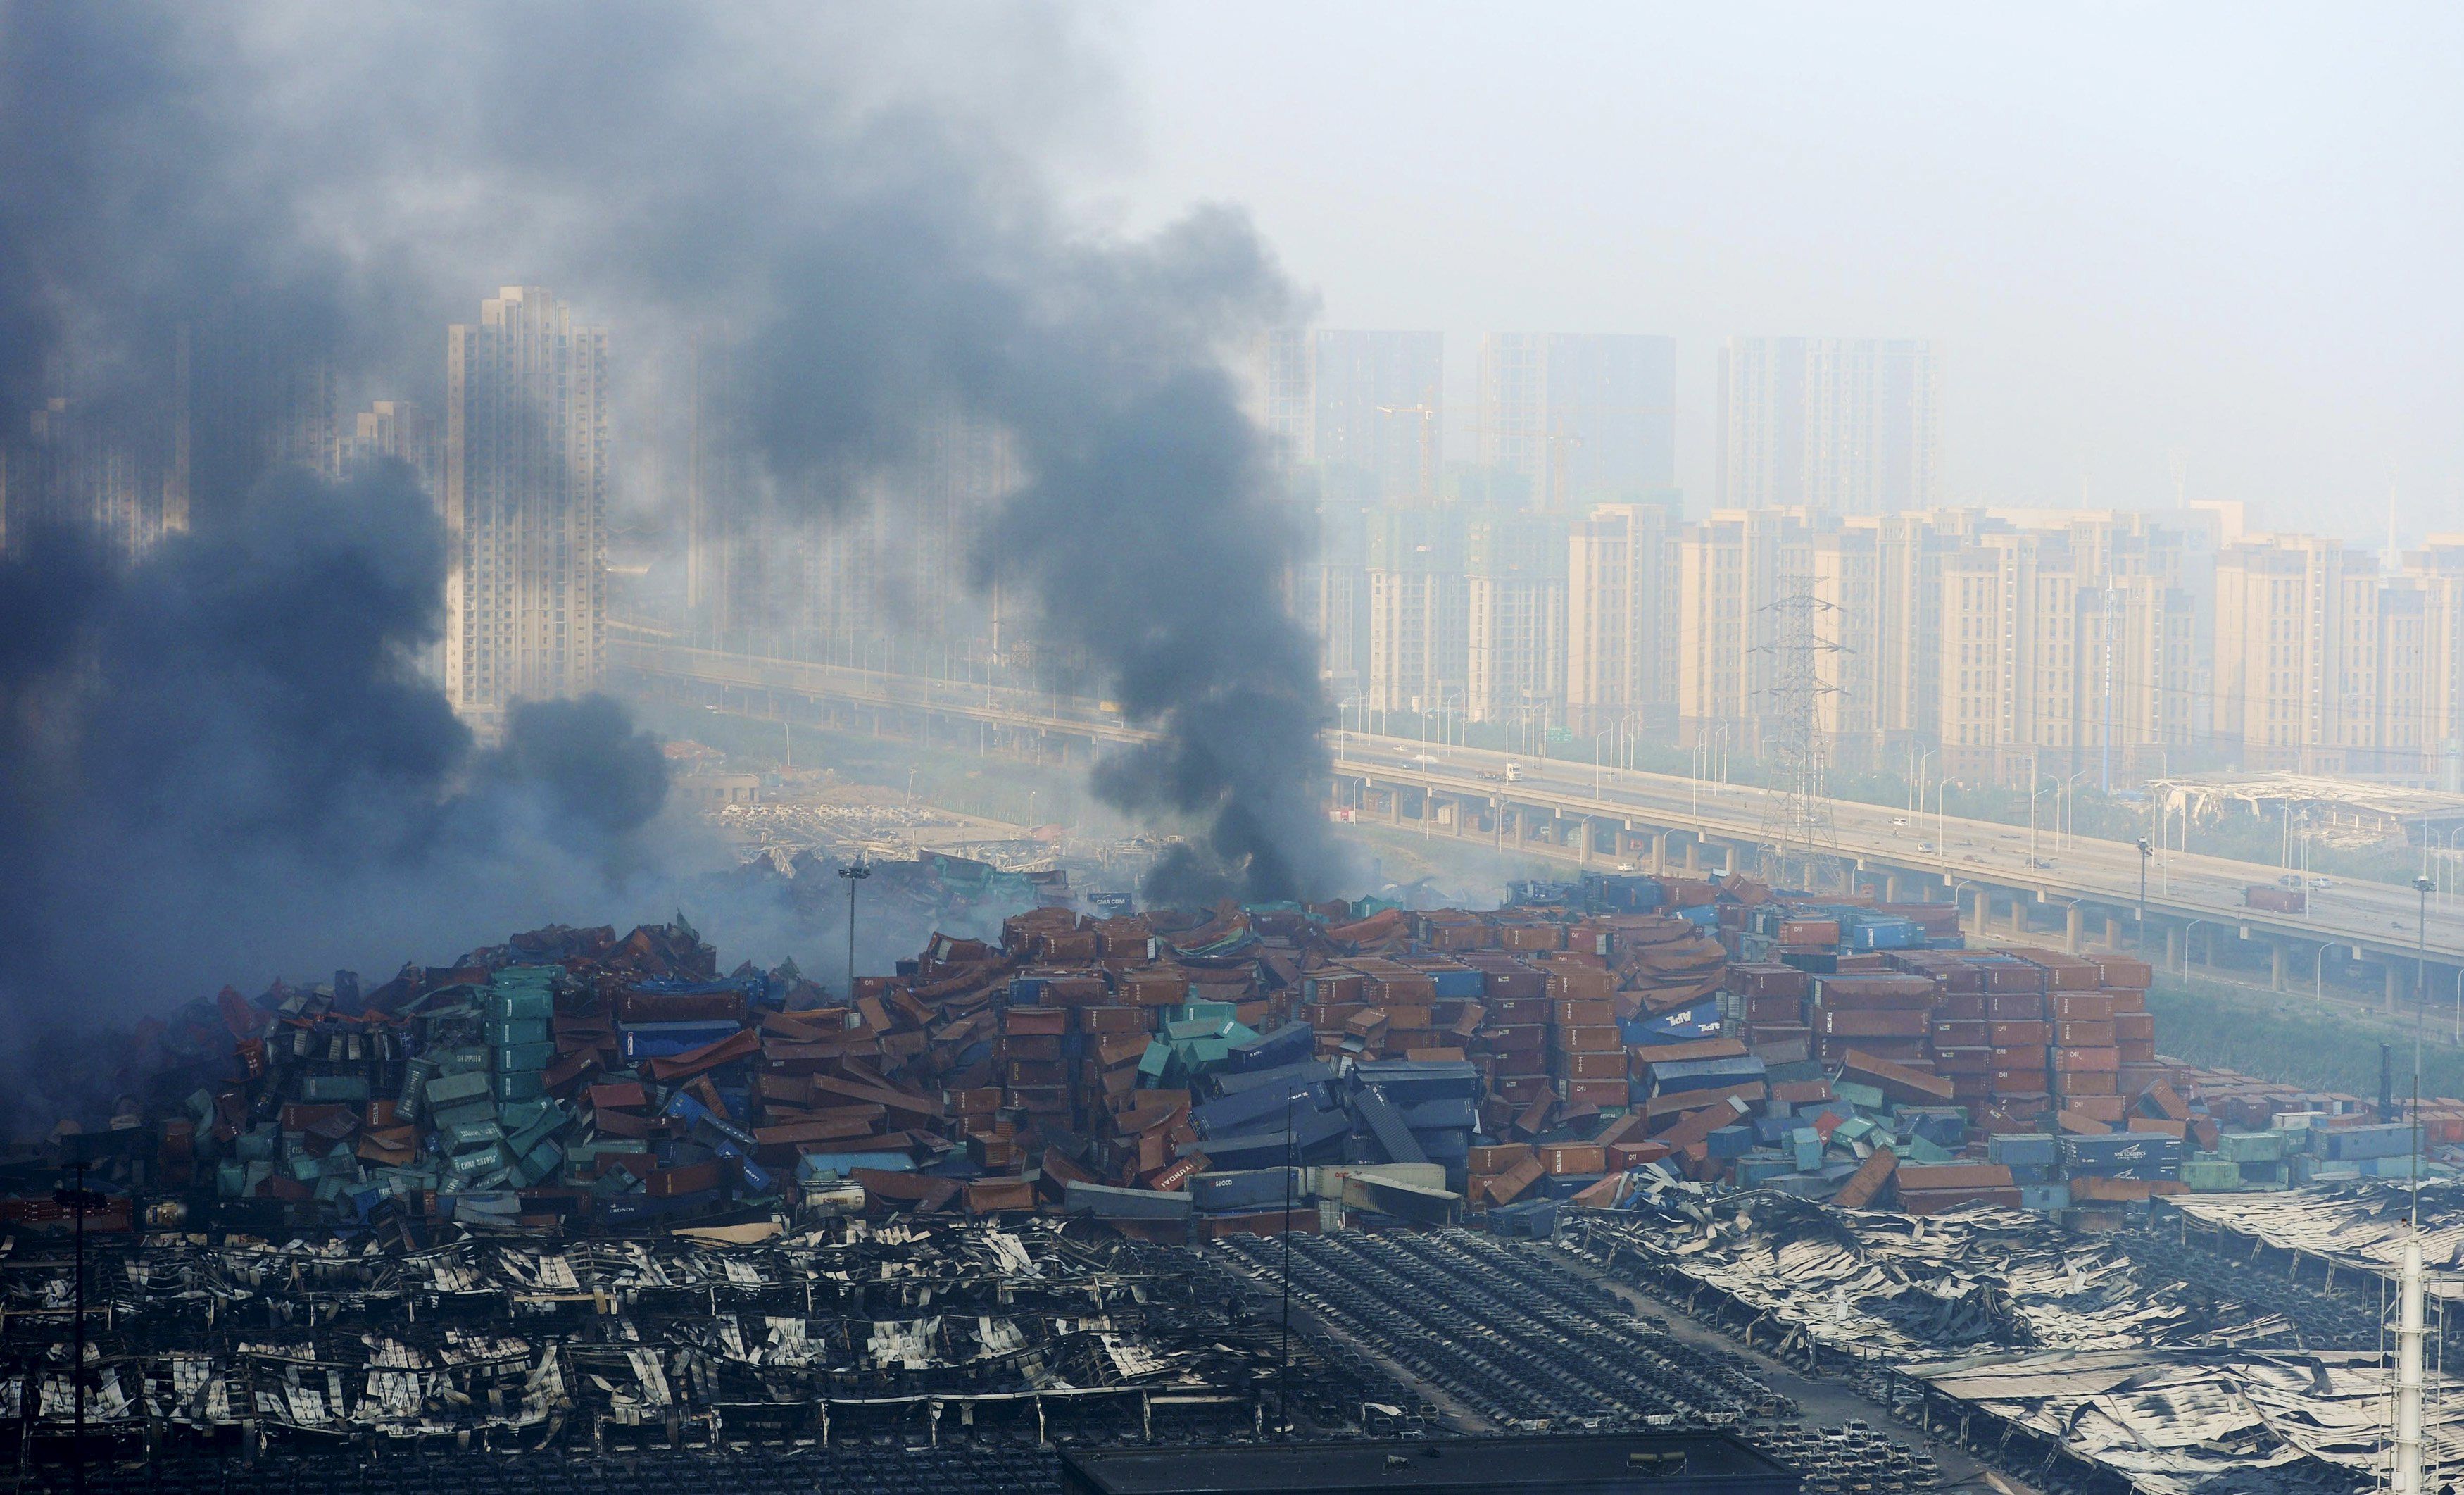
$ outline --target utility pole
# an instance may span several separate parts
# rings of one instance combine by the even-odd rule
[[[860,853],[858,859],[847,867],[839,868],[838,875],[847,880],[848,899],[848,928],[847,939],[847,994],[851,1004],[855,997],[854,987],[856,968],[856,923],[857,890],[860,882],[871,875],[871,868],[862,861]]]

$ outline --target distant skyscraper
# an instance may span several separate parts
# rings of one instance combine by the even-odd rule
[[[1731,338],[1722,351],[1718,499],[1720,508],[1806,507],[1834,514],[1878,514],[1929,507],[1939,502],[1940,466],[1937,372],[1929,342],[1908,341]]]
[[[605,517],[608,473],[605,328],[572,325],[569,309],[540,288],[513,286],[482,304],[481,321],[450,327],[444,494],[451,548],[448,584],[447,689],[457,710],[483,731],[497,729],[510,701],[577,693],[596,687],[604,665]]]
[[[1442,450],[1443,335],[1437,332],[1319,330],[1312,341],[1310,455],[1320,471],[1327,497],[1372,501],[1435,497]]]
[[[1674,486],[1674,342],[1668,338],[1604,334],[1493,334],[1483,340],[1479,363],[1479,439],[1477,447],[1483,465],[1522,478],[1530,505],[1574,515],[1592,504],[1660,496]]]

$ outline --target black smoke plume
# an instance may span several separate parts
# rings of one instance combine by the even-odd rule
[[[216,973],[297,976],[374,954],[398,960],[420,946],[462,949],[502,930],[511,911],[540,917],[580,889],[620,883],[630,837],[658,811],[666,787],[661,751],[605,698],[529,703],[512,714],[503,744],[481,750],[413,663],[439,627],[445,544],[430,504],[401,468],[384,467],[339,486],[297,472],[272,474],[212,530],[173,537],[132,565],[109,564],[88,533],[55,527],[22,538],[0,568],[7,615],[31,621],[0,653],[0,780],[7,785],[0,848],[11,869],[0,897],[0,989],[20,1000],[0,1008],[14,1043],[150,996],[188,995]]]
[[[1292,311],[1291,293],[1240,215],[1212,209],[1147,238],[1085,230],[1060,205],[1043,162],[1105,145],[1109,83],[1073,29],[1042,8],[677,7],[568,3],[370,8],[54,5],[0,2],[0,446],[22,495],[33,415],[61,393],[91,423],[145,431],[148,483],[174,465],[162,409],[185,399],[190,533],[134,561],[34,532],[43,517],[11,512],[0,598],[10,799],[0,838],[21,870],[0,911],[16,932],[0,976],[20,999],[269,972],[351,946],[388,953],[495,900],[486,930],[586,913],[553,906],[626,873],[661,790],[656,756],[605,702],[532,708],[498,753],[477,753],[407,660],[436,628],[438,537],[399,473],[332,490],[284,473],[266,429],[309,358],[341,405],[399,394],[437,404],[443,328],[503,282],[543,284],[618,327],[619,364],[725,325],[742,347],[749,439],[779,490],[820,504],[913,455],[919,412],[949,403],[1012,432],[1026,478],[978,552],[974,580],[1023,588],[1048,639],[1079,651],[1158,744],[1111,763],[1100,784],[1120,804],[1202,829],[1167,890],[1291,897],[1324,882],[1328,854],[1313,805],[1323,763],[1313,650],[1278,604],[1276,581],[1292,542],[1268,505],[1258,435],[1240,412],[1225,356]]]

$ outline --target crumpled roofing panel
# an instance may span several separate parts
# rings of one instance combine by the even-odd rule
[[[2173,1196],[2165,1202],[2194,1220],[2285,1250],[2294,1250],[2347,1267],[2391,1277],[2399,1272],[2403,1245],[2410,1234],[2414,1191],[2407,1183],[2380,1183],[2357,1188],[2349,1183],[2279,1192]],[[2464,1183],[2426,1179],[2418,1191],[2420,1235],[2431,1296],[2464,1297]]]
[[[87,1415],[104,1424],[143,1418],[201,1429],[248,1421],[309,1433],[374,1432],[407,1437],[488,1428],[550,1430],[578,1415],[634,1424],[725,1404],[1101,1395],[1141,1387],[1217,1391],[1248,1386],[1265,1364],[1154,1316],[1149,1305],[1187,1299],[1190,1286],[1118,1244],[1079,1242],[1054,1221],[1006,1231],[987,1222],[843,1221],[753,1245],[697,1245],[675,1240],[525,1242],[473,1237],[412,1253],[358,1245],[209,1243],[170,1237],[104,1244],[96,1272],[113,1306]],[[72,1415],[71,1392],[42,1325],[69,1301],[66,1264],[9,1258],[1,1271],[0,1420],[15,1420],[31,1374],[46,1418]]]
[[[2188,1495],[2316,1486],[2296,1479],[2292,1467],[2311,1459],[2364,1476],[2386,1469],[2390,1371],[2365,1353],[2272,1354],[2228,1350],[2143,1349],[2008,1353],[1905,1366],[1903,1373],[2050,1440],[2077,1457],[2106,1466],[2151,1495]],[[2433,1468],[2464,1466],[2464,1401],[2444,1406],[2435,1378],[2425,1396],[2424,1461]]]
[[[2035,1212],[1981,1205],[1932,1216],[1846,1210],[1787,1196],[1757,1194],[1711,1200],[1674,1196],[1663,1210],[1581,1216],[1567,1227],[1569,1242],[1609,1264],[1624,1249],[1721,1292],[1820,1345],[1844,1350],[1939,1351],[1971,1346],[2095,1348],[2251,1342],[2284,1333],[2284,1319],[2207,1305],[2177,1283],[2150,1278],[2113,1238],[2074,1236]]]

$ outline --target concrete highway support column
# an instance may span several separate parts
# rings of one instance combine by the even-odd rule
[[[1655,830],[1648,833],[1652,853],[1653,870],[1655,874],[1664,874],[1667,870],[1667,851],[1669,832],[1662,830]]]
[[[2270,989],[2280,992],[2285,989],[2286,961],[2286,943],[2281,940],[2271,940],[2270,945]]]
[[[2077,955],[2081,947],[2084,925],[2084,912],[2080,906],[2075,903],[2070,905],[2066,912],[2065,947],[2068,954]]]
[[[2390,959],[2383,965],[2384,977],[2385,1010],[2391,1014],[2397,1011],[2405,984],[2410,978],[2410,973],[2397,962]]]
[[[1882,900],[1886,903],[1896,903],[1900,901],[1900,887],[1898,873],[1886,870],[1881,874]]]
[[[1702,843],[1700,835],[1697,833],[1690,836],[1686,845],[1683,862],[1683,870],[1689,873],[1698,874],[1702,871]]]
[[[2014,934],[2027,933],[2029,894],[2022,890],[2013,892],[2010,919],[2010,929]]]

